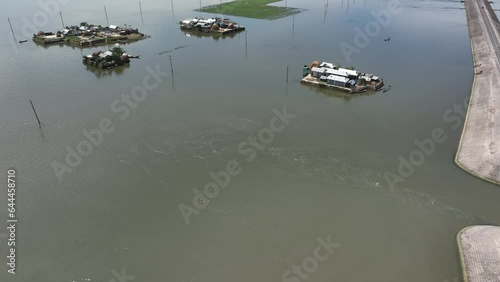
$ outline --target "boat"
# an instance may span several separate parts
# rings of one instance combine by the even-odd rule
[[[28,41],[29,40],[20,40],[19,43],[24,43]]]
[[[362,93],[371,90],[375,91],[379,90],[383,87],[384,83],[383,79],[372,74],[364,73],[358,71],[351,68],[349,69],[341,67],[331,63],[324,62],[320,64],[317,60],[310,65],[311,66],[304,65],[303,72],[303,78],[300,82],[326,88],[332,88],[352,93]]]

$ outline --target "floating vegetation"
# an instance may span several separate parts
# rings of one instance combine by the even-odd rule
[[[173,51],[184,48],[188,47],[190,45],[182,45],[184,46],[180,46],[173,48],[175,49],[167,50],[163,51],[158,53],[158,55],[162,55],[173,52]]]
[[[278,0],[236,0],[231,2],[208,6],[199,9],[198,11],[210,13],[229,15],[250,18],[271,20],[285,17],[305,11],[302,9],[286,7],[269,6],[270,3],[281,2]]]

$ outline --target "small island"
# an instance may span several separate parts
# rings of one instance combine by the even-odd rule
[[[281,18],[300,13],[305,10],[296,8],[273,6],[269,5],[281,0],[235,0],[228,2],[204,7],[198,10],[199,11],[209,13],[229,15],[248,18],[272,20]]]
[[[114,25],[105,26],[90,24],[83,22],[78,26],[67,26],[64,30],[55,32],[45,32],[41,31],[33,35],[33,42],[44,45],[57,43],[62,44],[68,44],[77,47],[89,47],[99,45],[118,43],[124,44],[147,38],[146,36],[130,26],[121,27]]]
[[[129,63],[131,58],[138,58],[138,56],[133,56],[129,55],[121,48],[119,44],[116,44],[111,50],[105,51],[97,51],[89,55],[83,56],[83,63],[87,65],[101,69],[108,69],[124,65]]]
[[[333,88],[350,93],[360,93],[365,92],[368,90],[372,90],[376,91],[381,90],[384,85],[383,79],[372,74],[362,73],[354,69],[354,67],[348,68],[343,68],[338,65],[335,65],[331,63],[324,62],[320,64],[317,60],[308,67],[306,64],[303,69],[303,78],[300,83],[315,85],[314,86],[329,88]]]
[[[221,36],[230,34],[234,34],[245,30],[245,27],[235,22],[230,21],[229,19],[214,18],[206,19],[200,18],[194,17],[196,18],[190,18],[180,21],[180,28],[187,33],[200,34],[208,34],[214,36]]]

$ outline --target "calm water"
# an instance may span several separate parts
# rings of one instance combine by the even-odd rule
[[[3,174],[11,167],[17,168],[18,248],[17,275],[6,274],[7,241],[1,241],[0,281],[111,281],[123,269],[137,281],[282,281],[282,274],[313,255],[319,237],[341,245],[309,275],[307,281],[453,281],[460,273],[455,237],[459,230],[471,224],[496,224],[500,222],[499,189],[460,170],[453,162],[461,130],[452,127],[456,122],[446,122],[442,115],[469,96],[472,83],[472,61],[463,4],[458,1],[402,1],[403,11],[348,63],[339,47],[341,42],[353,43],[356,27],[363,28],[373,18],[370,12],[385,9],[387,0],[330,1],[326,13],[324,0],[287,1],[289,6],[308,9],[305,13],[273,21],[232,18],[248,27],[248,45],[245,49],[245,33],[219,40],[184,35],[176,23],[186,17],[211,15],[191,11],[199,7],[199,1],[175,1],[173,11],[170,1],[142,1],[144,23],[140,17],[138,4],[131,1],[71,1],[61,7],[66,25],[83,21],[106,24],[103,7],[105,3],[111,25],[131,24],[153,38],[122,47],[131,54],[142,55],[128,67],[110,72],[96,72],[82,65],[80,56],[102,48],[80,50],[65,46],[39,47],[30,41],[14,49],[9,42],[7,21],[2,27],[0,79],[0,167]],[[302,66],[315,60],[336,62],[382,76],[393,89],[376,95],[350,96],[300,85]],[[231,160],[238,161],[241,174],[231,177],[229,185],[186,225],[178,207],[181,203],[192,206],[193,188],[201,189],[212,180],[208,173],[222,171]],[[65,163],[66,147],[75,148],[84,137],[83,131],[98,128],[101,119],[110,118],[115,129],[60,182],[51,166],[54,161]],[[400,155],[406,158],[417,148],[413,140],[430,139],[435,128],[442,128],[448,139],[393,191],[383,175],[388,171],[397,173]],[[114,101],[141,84],[147,68],[157,68],[169,74],[124,120],[110,108]],[[275,108],[281,111],[284,107],[296,117],[250,160],[238,150],[239,144],[269,126]],[[31,18],[41,8],[35,3],[6,2],[9,8],[1,11],[3,18],[10,17],[16,33],[22,34],[23,17]],[[49,32],[62,27],[58,14],[50,19],[43,29]],[[0,193],[0,218],[7,219],[6,192]],[[33,100],[44,126],[39,129],[27,100]],[[174,77],[170,75],[169,54],[173,57]],[[290,72],[289,84],[285,83],[287,65]],[[289,281],[303,281],[292,273]],[[220,2],[203,0],[203,5]],[[169,53],[159,53],[188,45]]]

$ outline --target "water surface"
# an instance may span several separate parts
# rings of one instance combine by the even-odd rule
[[[112,271],[124,269],[138,281],[280,281],[283,273],[313,254],[318,238],[329,237],[341,246],[309,276],[308,281],[452,281],[460,274],[455,237],[459,230],[471,224],[499,223],[499,189],[460,170],[453,162],[461,130],[442,116],[469,96],[473,78],[472,61],[463,4],[458,1],[402,1],[403,10],[349,63],[338,46],[342,42],[353,43],[355,31],[374,19],[370,12],[385,9],[388,1],[329,1],[325,17],[325,1],[287,1],[287,5],[308,10],[295,16],[272,21],[232,18],[247,27],[247,46],[244,32],[226,39],[187,37],[176,24],[185,17],[213,15],[191,11],[199,7],[199,1],[187,1],[168,1],[142,1],[144,23],[140,17],[138,3],[114,1],[70,2],[62,7],[65,24],[82,22],[107,23],[102,5],[106,5],[110,24],[131,24],[153,38],[122,47],[131,54],[142,55],[128,67],[110,72],[97,72],[82,65],[80,56],[104,48],[78,49],[65,46],[38,47],[30,41],[13,49],[7,38],[1,43],[0,92],[1,171],[14,167],[18,172],[18,263],[16,276],[7,275],[5,262],[0,267],[0,281],[111,281]],[[316,60],[338,63],[382,76],[392,87],[389,92],[353,97],[300,85],[302,66]],[[222,171],[230,160],[238,161],[242,170],[187,226],[177,206],[191,203],[194,187],[201,189],[212,180],[208,173]],[[84,138],[83,131],[97,128],[103,117],[111,119],[116,128],[60,183],[50,163],[65,162],[66,146],[73,148]],[[388,171],[397,173],[400,155],[407,158],[417,147],[413,141],[431,138],[435,128],[442,128],[448,139],[393,191],[383,175]],[[114,100],[141,84],[149,66],[170,73],[170,54],[174,69],[173,80],[170,74],[123,120],[110,108]],[[238,150],[238,145],[268,126],[276,110],[284,109],[297,116],[250,162]],[[1,12],[10,18],[17,33],[21,35],[22,21],[41,9],[35,3],[8,2],[9,8]],[[59,15],[49,19],[45,31],[61,29]],[[33,100],[44,126],[37,126],[28,99]],[[6,218],[6,207],[0,209],[1,218]],[[1,28],[2,34],[10,32],[7,24]],[[6,193],[0,193],[0,202],[6,202]],[[5,255],[7,247],[3,240],[0,248]],[[285,83],[287,65],[289,69],[289,84]],[[219,1],[203,1],[207,6]],[[169,53],[159,53],[188,45]]]

